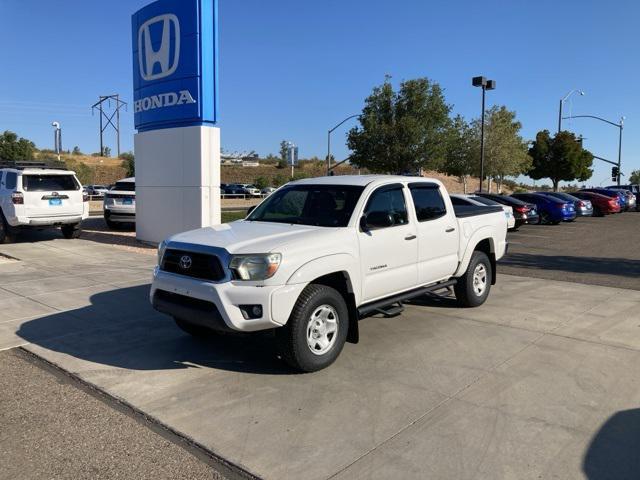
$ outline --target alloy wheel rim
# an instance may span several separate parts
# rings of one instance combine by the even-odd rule
[[[316,355],[322,355],[328,352],[336,342],[339,325],[339,318],[335,308],[327,304],[323,304],[315,309],[309,318],[307,326],[307,344],[312,353]]]
[[[487,270],[484,264],[479,264],[474,268],[473,279],[473,290],[476,296],[482,296],[486,290],[487,284]]]

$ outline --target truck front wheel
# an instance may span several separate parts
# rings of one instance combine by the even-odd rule
[[[297,301],[286,325],[276,330],[276,338],[279,352],[284,360],[291,366],[299,371],[310,372],[320,370],[329,366],[336,360],[345,344],[349,322],[348,315],[348,309],[343,297],[336,289],[323,285],[310,284],[304,289]]]
[[[472,255],[470,262],[466,271],[459,279],[454,288],[458,304],[463,307],[476,307],[482,305],[486,300],[489,294],[491,286],[492,272],[491,262],[486,254],[481,251],[475,251]]]

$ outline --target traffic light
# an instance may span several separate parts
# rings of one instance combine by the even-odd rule
[[[619,175],[619,169],[617,166],[613,166],[611,171],[612,181],[613,181],[617,182]]]

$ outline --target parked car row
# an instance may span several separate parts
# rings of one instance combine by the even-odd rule
[[[244,196],[259,197],[266,194],[265,189],[261,190],[254,185],[250,184],[226,184],[222,183],[221,186],[221,194],[225,195],[234,196]]]
[[[482,192],[477,192],[472,195],[451,195],[453,205],[503,205],[507,219],[509,229],[516,229],[524,224],[558,224],[562,222],[570,222],[581,216],[602,216],[632,210],[640,211],[640,185],[626,185],[624,186],[612,186],[604,188],[586,188],[576,192],[528,192],[505,195]]]

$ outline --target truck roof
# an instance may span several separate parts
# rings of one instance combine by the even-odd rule
[[[2,167],[0,170],[3,170],[15,172],[20,175],[75,175],[75,172],[71,170],[61,169],[35,168],[22,168]]]
[[[434,178],[413,176],[389,175],[345,175],[343,176],[329,176],[310,178],[290,182],[290,185],[305,185],[309,184],[328,185],[343,185],[366,186],[370,184],[382,184],[396,182],[430,182],[442,185],[440,181]]]

